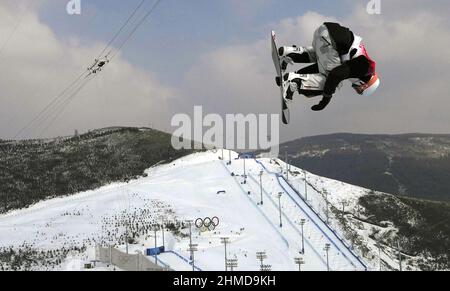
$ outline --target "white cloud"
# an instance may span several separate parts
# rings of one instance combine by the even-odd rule
[[[81,46],[75,38],[69,36],[65,39],[59,39],[48,26],[40,22],[34,8],[30,7],[27,13],[23,15],[23,20],[18,31],[13,37],[0,58],[0,65],[2,69],[0,73],[0,100],[2,105],[0,109],[0,137],[12,137],[64,88],[92,63],[105,44],[99,43],[88,46]],[[161,85],[153,74],[131,65],[118,55],[110,65],[80,92],[64,113],[47,133],[48,136],[71,133],[76,129],[83,130],[113,125],[162,126],[160,120],[169,120],[167,104],[177,94],[176,90]],[[13,5],[1,2],[0,10],[0,43],[3,43],[3,36],[8,35],[13,28],[12,23],[19,16]],[[30,135],[35,136],[42,130],[34,130]]]
[[[337,94],[329,108],[321,113],[312,112],[309,107],[319,101],[298,97],[292,106],[292,125],[283,128],[283,140],[307,135],[346,131],[382,133],[397,132],[450,132],[449,100],[448,96],[450,74],[448,70],[450,59],[446,50],[450,45],[450,37],[442,5],[427,5],[425,10],[414,0],[415,5],[405,5],[403,1],[384,1],[382,16],[371,16],[366,13],[364,4],[355,6],[355,11],[347,17],[338,19],[313,12],[282,20],[270,26],[277,30],[279,44],[310,45],[313,32],[323,21],[338,21],[350,27],[364,38],[371,56],[376,60],[383,84],[378,93],[370,98],[359,97],[347,86]],[[204,105],[205,113],[278,113],[280,105],[278,96],[279,92],[274,83],[274,70],[270,55],[269,30],[266,38],[255,41],[228,46],[205,52],[197,64],[185,73],[174,72],[174,79],[180,79],[177,89],[161,85],[154,74],[132,66],[119,56],[76,99],[49,135],[71,132],[74,128],[83,129],[114,125],[147,125],[151,122],[161,127],[169,123],[173,112],[191,113],[194,105]],[[48,26],[40,22],[33,8],[25,16],[23,23],[0,59],[0,65],[3,69],[0,73],[0,124],[0,137],[12,136],[31,118],[92,61],[104,45],[100,43],[84,46],[73,36],[60,40]],[[0,40],[11,31],[15,20],[20,13],[13,1],[8,0],[0,4]],[[238,1],[231,1],[233,9],[246,11]]]
[[[292,107],[292,125],[283,128],[283,139],[292,139],[300,136],[344,131],[376,133],[415,132],[450,132],[450,116],[448,112],[450,101],[447,96],[449,88],[448,81],[450,76],[448,69],[450,60],[447,56],[446,48],[450,46],[450,35],[444,18],[435,13],[418,9],[408,12],[404,17],[371,16],[365,12],[364,7],[359,7],[346,19],[337,19],[321,15],[315,12],[309,12],[299,17],[281,20],[275,27],[279,35],[279,45],[287,44],[310,45],[314,30],[325,21],[338,21],[350,27],[364,38],[369,52],[378,63],[378,69],[383,82],[381,89],[375,96],[367,98],[356,95],[348,85],[336,95],[331,106],[321,113],[310,112],[310,106],[320,100],[309,100],[297,97]],[[226,47],[207,53],[202,59],[185,77],[194,104],[207,104],[210,111],[222,113],[245,112],[279,112],[278,89],[274,85],[274,70],[271,61],[268,31],[268,38],[251,43]],[[403,5],[397,2],[397,11],[401,11]]]

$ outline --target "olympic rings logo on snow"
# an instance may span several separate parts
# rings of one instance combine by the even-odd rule
[[[197,218],[199,219],[195,220],[195,225],[198,229],[205,228],[209,230],[210,231],[212,231],[216,229],[220,222],[219,218],[215,216],[214,218],[207,217],[203,219],[201,218]]]

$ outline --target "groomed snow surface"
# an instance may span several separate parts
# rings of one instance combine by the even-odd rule
[[[363,271],[374,267],[358,257],[357,252],[351,250],[350,244],[334,232],[340,233],[336,220],[329,221],[329,227],[322,212],[320,219],[311,208],[321,211],[325,206],[311,185],[319,185],[329,193],[330,204],[339,205],[344,198],[349,208],[354,206],[358,198],[365,194],[367,190],[312,175],[307,173],[309,192],[308,203],[304,198],[304,173],[301,169],[290,168],[299,175],[290,178],[289,183],[282,176],[284,163],[267,159],[237,159],[237,154],[231,151],[232,163],[228,164],[229,151],[224,151],[225,161],[220,160],[221,151],[192,154],[167,165],[163,165],[147,170],[148,176],[124,184],[113,184],[94,190],[64,198],[52,199],[23,210],[13,211],[0,217],[0,247],[19,248],[25,244],[38,251],[57,250],[63,248],[86,247],[85,251],[69,253],[60,264],[51,269],[68,270],[82,270],[85,262],[94,259],[93,249],[97,243],[106,246],[110,244],[124,251],[126,246],[118,244],[118,237],[125,234],[124,219],[133,223],[152,223],[160,221],[183,221],[216,216],[220,219],[220,225],[213,231],[203,232],[193,227],[193,243],[198,245],[198,250],[195,254],[195,266],[200,270],[208,271],[215,270],[220,271],[225,270],[223,237],[229,237],[227,252],[228,259],[238,259],[238,271],[260,271],[260,262],[256,257],[257,252],[266,252],[268,258],[263,262],[275,271],[290,271],[299,270],[294,258],[303,258],[302,270],[327,270],[327,254],[324,246],[329,245],[328,259],[330,270]],[[165,232],[166,253],[159,256],[159,263],[174,270],[191,270],[189,263],[189,237],[184,235]],[[131,253],[155,247],[153,232],[135,238],[136,243],[128,248]],[[302,254],[302,230],[300,221],[306,219],[304,227],[304,254]],[[162,232],[157,232],[157,246],[162,246]],[[261,205],[260,172],[263,183],[263,205]],[[280,227],[279,202],[282,210],[282,227]],[[180,233],[188,234],[189,230],[185,227]],[[110,270],[105,265],[98,270]],[[244,161],[247,177],[244,178]],[[217,194],[220,190],[226,193]]]

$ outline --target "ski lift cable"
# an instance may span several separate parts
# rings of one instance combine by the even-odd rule
[[[58,106],[57,103],[73,88],[85,77],[85,79],[91,75],[89,69],[80,75],[67,87],[59,94],[34,118],[23,128],[15,135],[13,139],[17,139],[19,136],[32,127],[35,122],[44,117],[44,121],[48,119],[51,114],[55,112],[54,106]],[[117,51],[111,58],[112,60],[131,38],[136,31],[153,12],[156,8],[163,0],[157,0],[152,6],[149,11],[145,14],[120,45]],[[106,46],[100,54],[100,58],[121,34],[125,28],[136,15],[139,10],[142,6],[147,0],[142,0],[130,16]],[[84,87],[85,83],[79,89],[75,90],[75,94],[70,94],[68,98],[65,99],[62,104],[66,104],[62,108],[69,104],[67,101],[73,99],[79,92]],[[84,75],[89,74],[86,76]]]
[[[35,87],[34,92],[34,93],[29,96],[32,100],[38,98],[39,94],[52,79],[52,75],[53,76],[57,73],[57,69],[62,60],[67,57],[64,55],[62,55],[55,64],[55,65],[52,66],[51,71],[45,78],[45,79],[39,82],[38,86]],[[15,113],[13,113],[11,118],[5,123],[9,126],[12,126],[15,122],[20,111],[18,108]],[[55,102],[57,100],[53,100],[51,103]],[[36,115],[36,119],[40,118]],[[51,104],[47,105],[50,106]]]
[[[61,103],[58,106],[52,113],[49,117],[54,116],[51,120],[47,125],[40,133],[38,137],[42,137],[42,136],[55,122],[58,118],[64,111],[67,107],[75,98],[79,93],[87,84],[92,78],[88,79],[86,79]],[[50,118],[45,118],[47,119],[38,126],[45,125],[44,123]]]
[[[28,130],[32,125],[48,111],[50,110],[52,106],[56,103],[73,87],[83,78],[86,73],[86,71],[85,71],[80,75],[68,86],[62,91],[44,108],[27,124],[15,135],[13,139],[14,139],[18,138],[21,134]]]
[[[85,79],[81,85],[63,102],[58,110],[58,111],[48,125],[40,132],[39,137],[41,137],[42,139],[43,134],[54,124],[60,115],[64,112],[67,107],[72,101],[87,84],[93,78],[88,78],[90,79]]]
[[[62,61],[66,58],[66,54],[62,54],[60,58],[52,65],[51,69],[51,73],[47,74],[44,81],[39,82],[39,85],[35,87],[34,93],[30,96],[32,96],[31,99],[36,99],[40,95],[38,95],[47,84],[52,80],[52,76],[53,76],[57,73],[57,69],[60,68],[60,65]],[[19,114],[19,109],[17,109],[15,113],[12,114],[12,118],[8,119],[10,120],[5,123],[10,127],[17,122],[15,120]],[[96,18],[98,14],[94,14],[87,22],[84,22],[83,29],[84,31],[87,27],[91,27],[93,22]]]
[[[22,23],[24,19],[26,14],[28,11],[31,4],[31,1],[30,1],[25,8],[13,29],[9,35],[3,43],[0,48],[0,57],[2,57],[4,51],[7,46],[12,39],[15,34],[18,30]]]
[[[73,87],[81,80],[86,73],[86,70],[67,87],[59,94],[34,118],[14,136],[13,139],[17,138],[23,133],[29,129],[37,120],[45,116],[45,115],[51,108],[53,106]],[[98,58],[100,58],[104,53],[111,45],[117,38],[123,30],[128,24],[147,0],[142,0],[133,12],[122,26],[114,36],[105,47],[101,53],[100,53]]]
[[[118,50],[119,51],[123,48],[126,43],[130,40],[133,35],[137,30],[154,11],[157,7],[163,0],[157,0],[150,9],[144,16],[137,24],[129,34],[127,37],[119,47]],[[87,80],[89,81],[84,83],[72,94],[66,100],[61,106],[59,111],[50,123],[44,130],[41,134],[42,135],[47,129],[51,127],[51,126],[70,103],[84,87],[92,78]],[[142,0],[124,24],[119,30],[110,42],[105,48],[100,55],[101,56],[106,52],[107,48],[111,46],[111,45],[137,13],[142,6],[146,0]],[[111,57],[111,61],[117,54],[117,52]],[[90,76],[89,74],[86,78]]]
[[[74,92],[78,93],[80,89],[84,87],[84,83],[81,83],[75,87],[74,86],[74,90],[71,90],[71,93],[66,93],[70,95],[64,99],[58,100],[58,102],[49,110],[48,114],[47,114],[38,120],[37,120],[35,124],[31,129],[30,127],[30,131],[34,131],[41,127],[43,124],[45,127],[45,123],[53,116],[54,117],[60,109],[66,106],[67,100],[71,97],[69,96],[73,96]]]
[[[120,35],[125,28],[130,22],[134,17],[142,6],[147,0],[141,0],[141,1],[138,6],[137,6],[133,12],[128,18],[122,26],[116,33],[113,37],[108,43],[103,50],[99,55],[97,58],[98,59],[102,57],[106,51],[107,51]]]
[[[37,119],[36,122],[39,125],[36,125],[36,128],[40,126],[39,124],[40,124],[44,123],[47,119],[51,117],[52,114],[57,111],[66,98],[64,98],[64,96],[73,94],[70,92],[76,91],[80,84],[82,83],[77,82],[73,87],[68,90],[67,90],[66,94],[56,101],[51,108],[49,108],[45,115],[44,115],[40,118]]]
[[[115,58],[115,57],[122,49],[128,42],[136,32],[139,28],[146,20],[156,9],[163,1],[164,0],[157,0],[152,6],[149,11],[145,14],[124,40],[117,49],[115,54],[109,59],[111,60]]]
[[[136,16],[131,20],[130,21],[125,29],[123,29],[122,34],[117,39],[115,44],[112,44],[107,54],[107,57],[113,54],[117,49],[123,41],[123,40],[136,25],[136,24],[146,12],[148,8],[152,3],[150,1],[146,1],[145,4],[141,8],[142,11],[140,11],[134,15]]]

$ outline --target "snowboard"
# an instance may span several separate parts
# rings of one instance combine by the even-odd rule
[[[276,81],[279,86],[280,90],[281,103],[282,119],[283,123],[287,125],[290,123],[290,111],[288,107],[288,105],[286,101],[283,97],[283,88],[282,84],[283,76],[283,71],[281,65],[278,49],[276,42],[276,34],[273,30],[271,34],[272,53],[272,57],[276,71],[277,74]]]

